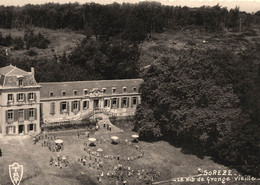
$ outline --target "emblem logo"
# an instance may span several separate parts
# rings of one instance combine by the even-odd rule
[[[20,165],[16,162],[11,165],[9,165],[9,172],[10,178],[13,184],[14,185],[19,185],[21,181],[23,174],[23,165]]]

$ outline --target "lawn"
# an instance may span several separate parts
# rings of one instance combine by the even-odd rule
[[[31,184],[45,185],[48,184],[76,185],[81,184],[91,185],[98,184],[97,177],[98,171],[103,171],[104,173],[101,183],[105,185],[111,184],[115,185],[116,178],[107,177],[107,171],[112,172],[115,165],[120,164],[124,167],[129,167],[134,170],[134,174],[126,178],[130,185],[141,185],[146,183],[142,180],[140,180],[137,174],[138,170],[153,170],[161,175],[153,182],[156,182],[178,177],[187,177],[191,175],[198,175],[198,168],[209,170],[220,169],[228,169],[225,167],[215,163],[208,158],[200,159],[193,155],[183,154],[180,148],[177,148],[164,141],[160,141],[151,143],[142,141],[132,144],[126,143],[125,140],[131,141],[131,136],[134,132],[130,132],[111,133],[101,126],[101,130],[90,136],[98,139],[95,147],[87,146],[85,152],[83,143],[88,140],[83,137],[78,138],[77,133],[72,131],[48,134],[57,136],[64,141],[64,150],[60,152],[51,152],[47,147],[43,147],[40,141],[34,145],[31,138],[28,136],[4,137],[0,138],[0,146],[4,154],[0,159],[0,185],[7,185],[12,184],[9,177],[8,166],[16,161],[24,167],[24,171],[23,178],[21,182],[22,185]],[[69,156],[69,163],[68,167],[59,168],[49,164],[50,156],[55,157],[63,154]],[[89,159],[88,148],[93,152],[99,148],[103,148],[103,156],[107,156],[110,158],[96,157],[103,162],[103,167],[93,168],[94,160],[94,155],[91,160]],[[113,135],[118,136],[121,142],[118,144],[111,144],[109,138]],[[172,182],[168,183],[164,183],[165,185],[176,184],[191,184],[191,182]],[[86,156],[86,164],[85,166],[77,159]],[[237,182],[233,181],[225,184],[249,184],[248,182]],[[194,185],[209,184],[206,182],[193,182]],[[144,157],[137,158],[143,151]],[[118,155],[120,156],[120,160],[114,159]],[[221,184],[221,182],[213,182],[212,184]],[[232,170],[233,174],[237,172]],[[256,182],[250,184],[258,184]],[[135,148],[138,144],[138,149]],[[100,141],[102,137],[102,143]],[[128,156],[130,160],[128,161]]]

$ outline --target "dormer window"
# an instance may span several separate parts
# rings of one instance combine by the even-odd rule
[[[50,92],[49,96],[52,97],[54,96],[54,93],[52,92]]]
[[[137,89],[136,88],[135,86],[133,89],[133,90],[135,93]]]
[[[125,94],[126,90],[126,87],[123,87],[123,91]]]
[[[102,88],[104,95],[106,92],[106,88]]]
[[[84,89],[84,95],[88,95],[88,90],[86,89]]]
[[[18,81],[18,85],[21,86],[23,86],[23,79],[20,78]]]
[[[112,93],[115,93],[116,92],[116,88],[112,88]]]
[[[77,96],[78,94],[77,90],[74,90],[74,96]]]
[[[66,92],[64,91],[62,91],[62,96],[66,96]]]

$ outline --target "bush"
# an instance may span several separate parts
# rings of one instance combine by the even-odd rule
[[[39,54],[34,50],[31,49],[25,53],[26,55],[31,56],[35,56]]]

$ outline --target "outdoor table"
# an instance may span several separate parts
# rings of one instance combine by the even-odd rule
[[[135,134],[133,135],[132,136],[134,142],[138,142],[139,135]]]

